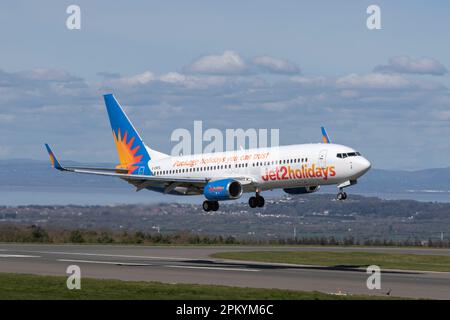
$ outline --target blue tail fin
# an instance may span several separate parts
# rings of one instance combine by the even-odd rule
[[[120,164],[117,168],[127,169],[129,174],[143,174],[150,175],[151,173],[148,164],[151,158],[143,141],[131,122],[115,98],[113,94],[104,94],[104,99],[108,114],[118,155]]]
[[[321,127],[323,142],[326,143],[331,143],[331,140],[330,140],[328,135],[324,127]]]

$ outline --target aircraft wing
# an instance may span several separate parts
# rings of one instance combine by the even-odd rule
[[[83,167],[66,167],[61,165],[48,145],[49,144],[45,144],[47,150],[53,167],[58,170],[86,174],[92,174],[96,175],[118,177],[136,186],[138,192],[139,191],[148,187],[161,187],[166,188],[165,191],[167,193],[173,190],[174,188],[179,186],[190,187],[201,189],[210,181],[225,178],[223,177],[217,179],[211,178],[188,177],[168,176],[154,176],[134,174],[129,174],[127,169],[118,169]],[[252,179],[248,177],[229,177],[230,179],[234,179],[238,181],[243,185],[254,183]]]

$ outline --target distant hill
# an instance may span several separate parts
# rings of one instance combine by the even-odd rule
[[[130,186],[119,179],[110,177],[104,177],[89,175],[63,173],[53,169],[48,161],[43,161],[20,159],[13,160],[0,160],[0,187],[14,186],[21,187],[65,187],[69,186],[72,188],[108,188],[130,190]],[[400,193],[413,191],[450,192],[450,167],[448,168],[438,168],[414,171],[372,169],[366,175],[362,177],[357,185],[352,187],[352,190],[359,192],[369,192]],[[91,163],[90,166],[108,167],[111,168],[115,165],[111,163]],[[76,165],[80,165],[79,163],[71,162],[65,164]]]
[[[450,192],[450,167],[446,168],[436,168],[414,171],[389,170],[377,169],[373,169],[361,178],[358,185],[354,186],[354,191],[371,192],[400,192],[398,193],[415,191],[428,192]]]

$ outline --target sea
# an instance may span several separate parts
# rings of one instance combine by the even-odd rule
[[[16,186],[12,187],[4,186],[0,186],[0,205],[7,206],[34,205],[106,205],[129,204],[184,203],[200,204],[203,200],[203,196],[179,196],[167,195],[145,190],[137,192],[130,185],[124,185],[124,188],[91,188],[69,187],[40,187]],[[354,194],[390,200],[398,200],[402,199],[426,202],[450,202],[450,192],[444,192],[437,190],[410,191],[394,193],[382,192],[364,192],[356,190],[352,191],[350,187],[346,191],[350,197]],[[280,190],[263,192],[266,199],[276,199],[287,195]],[[329,188],[324,190],[319,190],[318,193],[329,194],[331,199],[334,197],[333,190]],[[252,194],[244,194],[238,201],[247,202],[248,198]]]

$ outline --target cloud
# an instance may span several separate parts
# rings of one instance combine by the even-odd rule
[[[346,76],[341,77],[336,80],[336,84],[338,88],[353,89],[385,89],[389,90],[396,89],[403,89],[410,88],[412,85],[411,81],[398,75],[393,75],[378,73],[371,73],[362,75],[354,74],[350,74]]]
[[[90,99],[93,93],[89,84],[82,78],[72,75],[68,71],[51,69],[40,68],[36,69],[17,72],[10,72],[0,71],[0,106],[6,106],[1,109],[9,108],[7,106],[14,106],[14,108],[33,107],[39,107],[48,104],[66,104],[75,97],[79,100]]]
[[[145,71],[143,72],[135,75],[129,76],[125,76],[117,77],[119,76],[108,77],[106,81],[104,83],[105,86],[112,86],[110,87],[119,86],[123,86],[130,87],[134,86],[145,85],[156,79],[153,73],[149,71]]]
[[[201,57],[193,62],[185,68],[188,72],[192,73],[207,74],[241,74],[247,71],[248,67],[241,56],[237,53],[228,49],[227,51],[220,55],[208,55]]]
[[[106,114],[101,96],[106,92],[114,92],[143,137],[156,149],[169,153],[172,146],[169,141],[171,131],[177,128],[192,128],[193,120],[204,120],[204,128],[280,128],[281,144],[320,141],[320,133],[317,128],[322,124],[329,126],[338,141],[361,149],[380,166],[394,164],[386,162],[382,155],[388,152],[399,159],[403,156],[398,150],[398,140],[395,133],[402,124],[410,138],[405,146],[420,143],[425,145],[429,139],[448,147],[448,142],[445,138],[450,132],[448,125],[449,114],[450,92],[442,83],[405,75],[380,73],[357,74],[353,73],[337,76],[309,75],[305,76],[279,73],[280,77],[272,77],[271,72],[241,58],[246,68],[245,73],[209,74],[179,72],[155,73],[148,70],[129,75],[122,75],[115,73],[96,74],[101,79],[88,81],[65,71],[48,69],[16,72],[0,72],[0,147],[0,157],[6,158],[24,154],[30,157],[44,159],[45,155],[42,151],[42,142],[48,141],[57,145],[70,145],[72,150],[79,150],[72,155],[61,150],[61,156],[80,161],[114,161],[116,157],[111,141]],[[430,147],[416,152],[412,146],[408,151],[418,164],[421,160],[431,166],[425,156],[434,150]],[[345,130],[351,125],[372,133],[358,145],[360,135],[352,135]],[[436,165],[441,165],[441,159],[450,157],[450,150],[435,159]],[[424,135],[420,133],[435,126],[435,133]]]
[[[284,59],[277,58],[267,55],[256,56],[249,61],[241,56],[236,52],[231,50],[227,50],[223,54],[217,55],[210,55],[202,56],[183,69],[188,73],[201,74],[226,75],[252,75],[260,73],[265,73],[282,74],[286,75],[291,74],[300,74],[300,68],[294,63]]]
[[[258,56],[252,59],[253,65],[259,68],[263,71],[266,71],[270,73],[283,74],[300,74],[300,68],[295,64],[287,60],[283,59],[276,58],[266,55],[262,56]]]
[[[158,77],[158,81],[165,84],[177,86],[182,86],[189,89],[207,89],[213,87],[222,86],[228,80],[222,76],[200,76],[200,77],[182,74],[177,72],[169,72]]]
[[[397,56],[389,59],[388,64],[386,65],[379,65],[374,68],[374,72],[389,73],[403,73],[407,74],[434,75],[443,75],[449,73],[445,66],[435,59],[426,57],[419,58],[415,59],[408,56]]]
[[[119,73],[103,71],[104,72],[98,72],[97,75],[105,79],[119,78],[121,77]]]
[[[22,77],[27,79],[34,80],[50,81],[61,82],[67,82],[72,81],[75,79],[81,79],[71,75],[70,73],[64,70],[56,69],[37,68],[30,71],[23,71],[19,73]]]
[[[330,85],[330,80],[325,77],[321,76],[311,77],[299,76],[295,76],[290,78],[290,80],[294,83],[303,87],[316,88],[321,87],[325,87]]]

